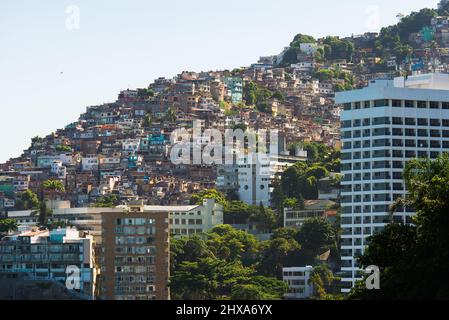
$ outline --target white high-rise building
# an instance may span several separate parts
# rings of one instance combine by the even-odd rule
[[[355,282],[363,276],[362,271],[357,266],[357,257],[363,253],[369,236],[381,230],[389,221],[389,206],[398,198],[407,195],[403,179],[403,172],[405,164],[409,159],[417,157],[435,158],[440,154],[449,150],[449,74],[426,74],[391,80],[381,80],[373,81],[364,89],[338,93],[336,97],[337,103],[343,105],[344,109],[341,116],[342,124],[342,172],[344,176],[342,183],[342,214],[341,218],[342,230],[342,292],[349,292]],[[395,220],[410,223],[410,216],[414,214],[413,208],[403,208],[393,215]]]

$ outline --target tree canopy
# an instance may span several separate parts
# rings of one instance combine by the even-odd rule
[[[192,195],[190,202],[193,205],[202,205],[204,200],[207,199],[213,199],[218,203],[224,206],[228,205],[227,204],[227,201],[225,197],[225,196],[215,189],[205,189],[207,190],[203,190],[196,194]]]
[[[18,224],[16,220],[12,219],[0,219],[0,233],[7,233],[11,231],[16,231],[18,228]]]
[[[236,230],[228,225],[224,225],[216,227],[207,233],[186,238],[173,239],[171,244],[172,264],[172,274],[170,285],[174,299],[192,300],[203,299],[213,300],[230,299],[256,300],[281,299],[286,290],[286,286],[282,281],[257,274],[255,267],[255,258],[259,244],[255,237],[243,231]]]

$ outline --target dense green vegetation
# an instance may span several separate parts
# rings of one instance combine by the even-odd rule
[[[242,231],[235,230],[229,226],[224,225],[216,227],[206,234],[193,236],[188,238],[174,239],[171,245],[173,275],[170,282],[173,299],[184,300],[213,300],[236,299],[256,300],[275,299],[281,299],[286,290],[286,285],[280,280],[273,278],[257,275],[254,264],[258,243],[255,237]]]
[[[283,93],[279,91],[272,91],[266,88],[260,86],[254,82],[251,81],[244,84],[243,93],[246,106],[254,106],[258,111],[269,114],[272,114],[271,105],[270,107],[269,101],[272,99],[276,99],[281,102],[285,102],[285,97]]]
[[[394,56],[401,62],[408,58],[412,57],[414,43],[410,41],[410,34],[422,32],[424,28],[430,26],[431,19],[439,15],[449,15],[449,3],[445,1],[440,2],[441,10],[425,8],[417,12],[413,12],[408,15],[402,17],[398,23],[394,25],[382,28],[377,40],[369,43],[369,47],[375,48],[376,55],[384,60],[390,56]],[[319,43],[325,50],[318,50],[315,57],[318,62],[327,62],[340,59],[352,61],[354,52],[358,49],[351,39],[343,39],[333,36],[328,36],[318,41],[309,35],[297,34],[290,44],[288,51],[285,53],[282,64],[284,66],[288,66],[297,62],[297,56],[300,51],[300,43]],[[337,89],[345,90],[346,88],[342,87]]]
[[[215,300],[228,299],[248,299],[252,300],[281,299],[286,289],[285,285],[282,281],[282,267],[316,264],[318,255],[336,246],[337,234],[334,226],[324,219],[313,219],[306,222],[302,228],[298,230],[281,228],[274,231],[272,238],[267,241],[260,242],[251,234],[234,229],[228,225],[218,226],[204,234],[198,234],[190,237],[176,238],[172,240],[172,272],[171,285],[173,299],[211,299]],[[325,279],[315,281],[322,281],[324,291],[329,281]],[[325,296],[321,291],[317,293],[317,299]]]
[[[323,40],[324,48],[324,58],[328,60],[336,60],[341,59],[345,60],[350,61],[352,60],[352,56],[354,52],[354,45],[351,41],[347,40],[339,39],[338,37],[328,36]]]
[[[56,151],[61,152],[71,152],[72,150],[73,149],[69,146],[65,145],[59,145],[55,147]]]
[[[215,189],[208,189],[199,192],[193,195],[192,196],[190,200],[191,205],[202,205],[204,200],[207,199],[213,199],[218,203],[226,207],[227,201],[223,194],[222,194],[218,191]]]
[[[19,194],[17,201],[16,199],[15,208],[17,210],[28,210],[37,209],[39,206],[39,199],[37,195],[32,191],[28,189],[28,190],[25,191]]]
[[[16,231],[18,228],[18,224],[16,220],[12,219],[0,219],[0,234],[5,233],[7,233],[11,231]]]
[[[414,225],[406,225],[395,223],[388,225],[383,231],[371,237],[370,244],[365,253],[359,260],[363,268],[373,265],[379,266],[381,272],[380,285],[380,290],[367,290],[363,281],[355,288],[350,296],[351,299],[449,299],[449,169],[449,155],[444,155],[435,160],[425,159],[412,160],[407,164],[404,175],[409,195],[406,200],[400,200],[393,206],[392,211],[398,210],[406,205],[413,207],[416,211],[416,215],[412,218]]]
[[[91,206],[99,208],[112,208],[120,204],[117,196],[115,195],[109,195],[98,198],[97,201]]]
[[[48,191],[65,192],[65,188],[63,183],[62,182],[58,180],[51,179],[43,182],[42,187],[44,191]]]
[[[288,146],[292,154],[297,147],[301,147],[308,152],[308,162],[299,162],[282,173],[280,178],[273,182],[274,188],[272,196],[273,206],[279,210],[285,207],[285,201],[289,204],[293,203],[300,204],[305,200],[312,200],[318,198],[318,183],[320,179],[328,177],[330,172],[339,172],[340,168],[340,157],[339,152],[319,143],[296,143]],[[338,184],[337,179],[334,184]]]
[[[339,91],[350,90],[354,88],[355,82],[354,76],[352,73],[343,71],[338,67],[333,67],[331,68],[323,69],[319,69],[315,71],[314,76],[317,79],[321,82],[336,80],[342,80],[343,83],[339,83],[335,84],[335,91]]]

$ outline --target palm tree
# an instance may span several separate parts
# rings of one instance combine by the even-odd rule
[[[61,181],[55,180],[46,180],[43,184],[42,186],[44,191],[54,191],[65,192],[65,188]]]

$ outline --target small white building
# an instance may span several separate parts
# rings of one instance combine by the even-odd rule
[[[295,64],[290,65],[292,66],[290,67],[296,70],[294,71],[305,72],[309,72],[313,71],[315,67],[315,63],[313,62],[299,62]]]
[[[144,206],[144,212],[168,212],[170,220],[171,230],[174,235],[181,236],[191,235],[197,233],[203,233],[208,231],[218,225],[223,224],[223,206],[215,202],[215,199],[205,199],[202,205],[178,206]]]
[[[300,49],[302,53],[312,55],[316,53],[320,48],[323,49],[325,48],[315,43],[301,43],[300,45]]]
[[[126,152],[135,152],[139,151],[140,145],[140,139],[127,139],[122,141],[122,150]]]
[[[82,170],[85,171],[93,171],[98,170],[99,166],[99,161],[98,157],[94,156],[90,157],[83,157],[82,160]]]
[[[305,267],[295,267],[283,268],[283,281],[289,286],[288,292],[284,296],[285,299],[290,300],[301,300],[308,299],[313,296],[314,289],[312,284],[310,282],[311,275],[313,271],[313,266],[307,266]]]

